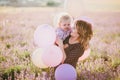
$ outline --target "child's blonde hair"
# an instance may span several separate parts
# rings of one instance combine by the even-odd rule
[[[73,20],[72,17],[73,16],[71,16],[67,13],[65,12],[61,12],[63,13],[59,13],[56,17],[55,15],[54,22],[55,23],[53,23],[55,27],[58,27],[60,22],[64,20],[67,21],[65,20],[70,20],[70,24],[71,24]]]

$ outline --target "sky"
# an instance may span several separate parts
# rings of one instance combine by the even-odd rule
[[[101,10],[109,10],[107,11],[112,10],[110,11],[116,10],[120,10],[120,0],[84,0],[84,6],[89,10],[98,10],[96,9]],[[86,3],[86,4],[85,5],[85,3]]]
[[[87,11],[120,11],[120,0],[68,0],[68,1],[67,5],[69,9],[70,8],[73,9],[71,8],[77,9],[75,8],[79,7],[77,8],[82,10],[83,9]]]

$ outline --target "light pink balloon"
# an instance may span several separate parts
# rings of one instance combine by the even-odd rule
[[[53,45],[56,39],[56,36],[55,29],[51,26],[47,24],[43,24],[43,25],[38,26],[34,33],[34,41],[35,45],[37,45],[39,47],[44,47],[48,46]]]
[[[55,45],[53,45],[49,47],[42,56],[42,57],[44,64],[50,67],[54,67],[58,65],[62,62],[63,56],[63,54],[60,48]]]
[[[91,49],[89,48],[83,52],[85,53],[80,57],[79,57],[78,61],[81,61],[87,58],[90,54]]]
[[[42,54],[44,54],[45,50],[46,49],[39,48],[35,50],[31,55],[31,60],[35,66],[36,66],[40,68],[47,68],[49,66],[46,66],[43,62],[42,58]]]

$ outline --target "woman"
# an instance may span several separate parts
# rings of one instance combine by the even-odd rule
[[[63,59],[62,63],[66,63],[70,64],[74,67],[76,68],[76,65],[79,58],[80,57],[82,56],[84,52],[89,46],[89,41],[90,41],[93,34],[92,29],[92,25],[89,23],[85,21],[81,20],[77,20],[75,23],[75,25],[73,31],[71,33],[63,42],[60,40],[57,41],[58,46],[60,47],[62,51],[64,56]]]

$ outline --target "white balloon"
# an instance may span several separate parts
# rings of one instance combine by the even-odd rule
[[[55,43],[56,37],[55,29],[51,26],[47,24],[43,24],[43,25],[38,26],[34,33],[34,40],[35,44],[39,47],[44,47],[52,45]]]
[[[43,55],[45,50],[41,48],[39,48],[35,50],[31,55],[31,59],[34,65],[40,68],[47,68],[49,66],[46,66],[43,62],[42,57],[42,53]]]

